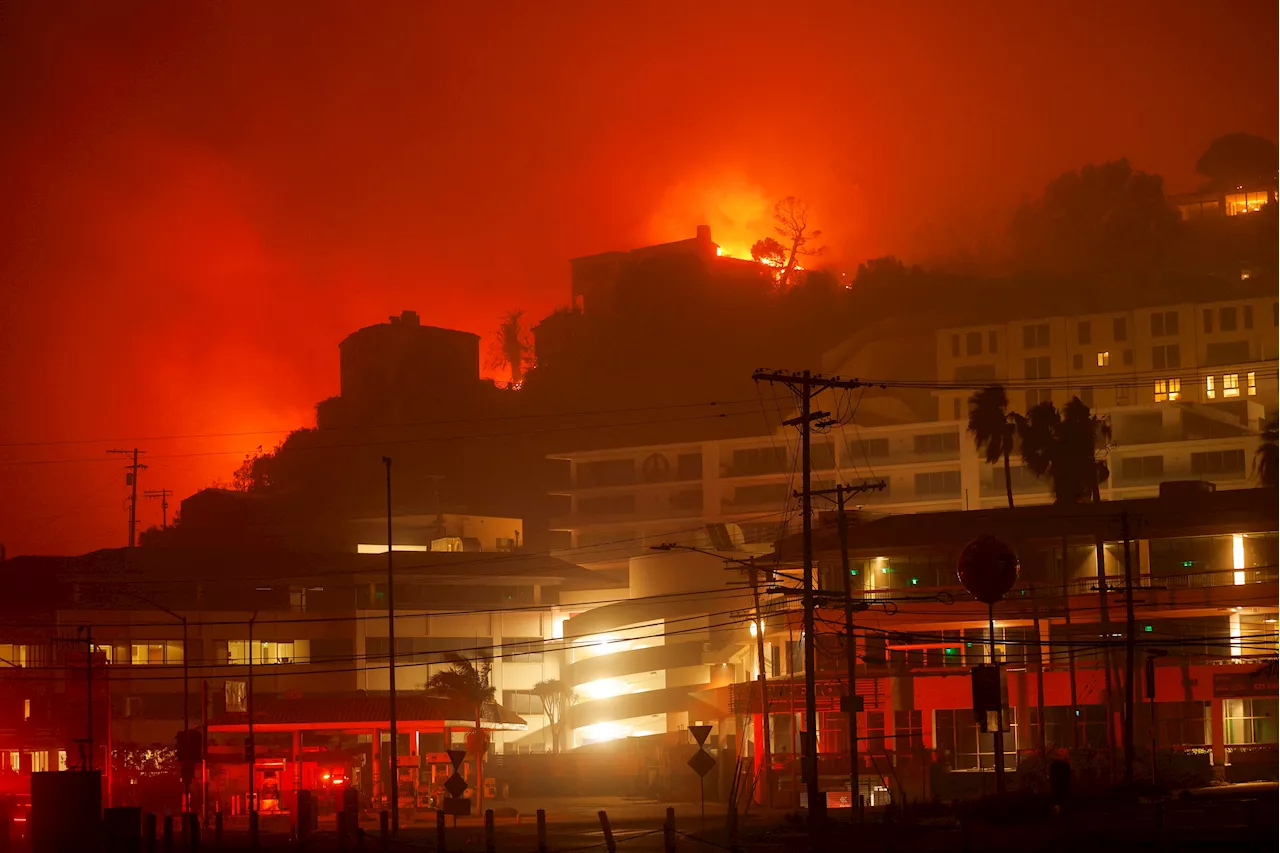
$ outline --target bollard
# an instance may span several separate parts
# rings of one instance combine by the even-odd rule
[[[598,815],[605,841],[606,848],[609,853],[616,853],[617,848],[606,811],[600,809]]]
[[[366,834],[362,827],[357,826],[356,831],[357,845],[357,849],[363,850],[364,849]]]
[[[381,849],[385,850],[389,849],[390,841],[390,814],[388,810],[379,811],[380,845]]]
[[[436,845],[437,853],[445,853],[447,848],[446,841],[446,816],[444,810],[436,810]]]
[[[173,817],[169,814],[165,814],[163,821],[163,843],[162,848],[165,853],[173,853],[174,847],[174,834]]]
[[[187,844],[189,850],[196,851],[200,849],[200,829],[198,816],[195,812],[190,812],[185,815],[187,826],[186,832]]]
[[[11,816],[6,810],[0,813],[0,853],[9,853],[11,846],[11,834],[12,820]]]
[[[223,851],[223,823],[224,819],[223,814],[220,810],[214,813],[214,845],[216,850]]]
[[[249,811],[249,824],[250,850],[257,850],[259,839],[259,812],[255,809]]]
[[[673,806],[666,809],[666,818],[663,825],[664,847],[664,853],[675,853],[676,845],[675,818],[675,810]]]
[[[729,850],[733,853],[738,853],[739,849],[739,839],[738,816],[736,806],[730,805],[726,812],[726,826]]]
[[[495,837],[494,814],[493,809],[486,809],[484,815],[484,827],[485,849],[486,853],[495,853]]]
[[[547,853],[548,846],[547,841],[546,814],[545,809],[538,809],[536,813],[537,833],[537,853]]]
[[[157,816],[153,813],[149,813],[145,815],[144,834],[144,845],[147,853],[155,853],[157,846]]]

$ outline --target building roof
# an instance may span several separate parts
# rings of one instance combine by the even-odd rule
[[[1165,538],[1277,530],[1277,490],[1271,487],[1202,493],[1189,497],[1159,497],[1067,505],[1049,504],[1009,508],[904,514],[851,522],[848,535],[850,553],[866,556],[889,549],[958,550],[980,535],[990,534],[1011,542],[1101,536],[1112,542],[1121,538],[1121,517],[1127,514],[1131,538]],[[839,531],[834,525],[814,530],[813,554],[839,550]],[[782,560],[794,561],[802,558],[802,536],[794,535],[779,541],[777,548]]]
[[[387,725],[390,718],[390,696],[371,696],[351,694],[332,694],[283,699],[255,698],[254,711],[254,725],[319,728],[337,726]],[[474,725],[474,710],[464,702],[417,693],[403,694],[397,696],[396,709],[398,722],[405,726],[422,723]],[[519,731],[528,725],[523,718],[495,703],[483,706],[482,721],[494,728]],[[210,717],[208,724],[211,730],[236,730],[247,727],[248,715],[241,712],[224,712]]]

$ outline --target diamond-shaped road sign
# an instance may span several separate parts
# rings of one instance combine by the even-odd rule
[[[699,749],[687,763],[700,777],[704,777],[716,766],[716,760],[703,750]]]
[[[712,729],[712,725],[698,725],[694,726],[689,726],[688,729],[695,739],[700,747],[704,745]]]
[[[444,787],[451,797],[455,799],[460,798],[469,787],[465,780],[459,774],[455,773],[445,782]]]
[[[451,749],[446,751],[446,753],[456,771],[465,759],[467,754],[466,750]]]

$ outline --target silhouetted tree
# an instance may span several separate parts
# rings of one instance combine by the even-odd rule
[[[519,387],[532,360],[533,346],[522,320],[524,312],[520,310],[513,310],[506,314],[496,331],[495,338],[491,343],[487,366],[491,369],[500,370],[505,369],[509,371],[512,387]]]
[[[1014,415],[1008,411],[1008,398],[1002,386],[991,386],[976,393],[969,398],[969,412],[968,431],[973,435],[976,447],[983,455],[988,464],[997,464],[1003,461],[1009,508],[1014,508],[1010,461],[1011,454],[1017,447],[1017,422]]]
[[[1280,475],[1277,440],[1278,436],[1278,422],[1273,420],[1263,428],[1262,439],[1255,453],[1255,472],[1261,484],[1265,486],[1276,487],[1278,483],[1278,475]]]
[[[568,684],[557,679],[539,681],[532,689],[532,693],[540,699],[552,732],[554,754],[561,752],[563,740],[563,728],[568,711],[578,700],[578,696]]]
[[[1215,139],[1196,163],[1196,171],[1210,180],[1201,190],[1208,191],[1229,191],[1238,187],[1255,188],[1259,186],[1274,186],[1276,182],[1280,150],[1275,142],[1265,138],[1245,133],[1233,133]]]
[[[775,231],[782,239],[782,245],[787,253],[786,263],[778,280],[779,286],[785,289],[793,284],[793,275],[800,257],[821,255],[825,247],[813,247],[809,243],[822,235],[822,230],[809,230],[808,216],[809,210],[808,205],[792,196],[788,196],[776,203],[774,209]]]
[[[1050,478],[1056,503],[1077,503],[1100,499],[1099,486],[1109,478],[1109,470],[1104,460],[1098,458],[1099,451],[1105,449],[1111,438],[1110,426],[1090,412],[1090,408],[1074,396],[1060,411],[1049,400],[1035,405],[1023,417],[1014,413],[1023,460],[1036,476]]]
[[[1013,219],[1011,232],[1020,261],[1031,268],[1073,274],[1107,271],[1147,271],[1157,265],[1176,233],[1177,213],[1165,200],[1162,177],[1134,171],[1126,159],[1097,165],[1091,165],[1064,173],[1050,182],[1041,198],[1021,204]]]
[[[483,759],[488,737],[481,724],[483,706],[494,703],[495,689],[490,683],[491,663],[486,660],[459,657],[451,663],[449,669],[436,672],[429,677],[425,686],[426,692],[463,703],[474,711],[475,728],[467,737],[467,748],[475,757],[476,771],[477,813],[483,813]]]
[[[751,248],[752,259],[759,263],[775,268],[779,271],[776,275],[780,275],[786,264],[786,249],[775,238],[769,237],[757,241]]]
[[[270,454],[264,451],[260,444],[254,452],[246,455],[241,465],[232,474],[231,488],[237,491],[248,492],[262,491],[267,489],[271,483],[267,471],[269,463],[261,461]]]

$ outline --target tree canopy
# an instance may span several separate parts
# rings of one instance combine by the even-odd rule
[[[1276,143],[1268,139],[1238,131],[1215,139],[1196,163],[1196,172],[1209,179],[1202,191],[1228,191],[1239,187],[1252,188],[1275,185],[1280,154]]]

